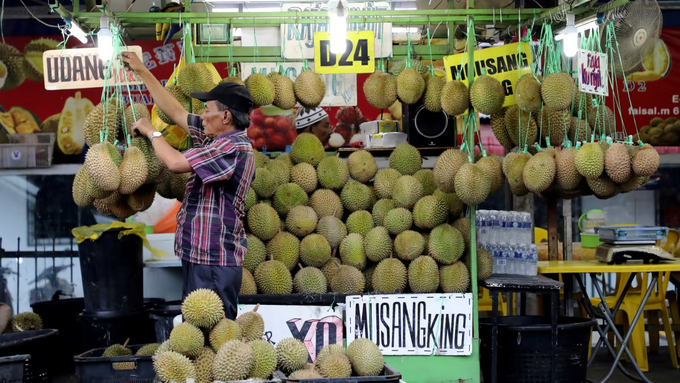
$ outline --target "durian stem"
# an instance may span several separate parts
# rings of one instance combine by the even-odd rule
[[[126,348],[130,339],[128,338],[123,345],[123,348]]]
[[[253,312],[257,312],[258,308],[259,310],[260,305],[259,302],[252,311]]]

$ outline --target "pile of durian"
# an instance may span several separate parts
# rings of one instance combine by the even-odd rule
[[[58,48],[59,41],[41,38],[30,41],[24,48],[24,53],[20,52],[18,48],[0,41],[0,90],[10,90],[19,86],[27,79],[37,82],[44,82],[42,54],[46,51]]]
[[[465,205],[475,205],[503,186],[501,159],[492,155],[478,158],[477,163],[467,164],[467,154],[457,150],[446,151],[433,169],[422,169],[422,159],[418,150],[407,143],[395,148],[389,159],[390,168],[379,169],[373,156],[366,150],[355,151],[345,160],[335,156],[327,156],[321,143],[314,135],[303,133],[293,142],[291,151],[272,159],[256,151],[256,174],[245,205],[248,248],[244,263],[241,294],[342,293],[431,293],[435,292],[458,293],[467,291],[470,284],[469,259],[470,228],[468,218],[464,217]],[[492,274],[492,256],[485,249],[477,249],[478,279],[486,279]]]
[[[262,338],[264,333],[264,322],[256,307],[253,311],[242,314],[234,321],[224,317],[222,302],[217,294],[207,289],[198,289],[189,294],[182,304],[182,314],[185,321],[173,329],[168,340],[160,345],[148,345],[149,349],[156,348],[153,352],[154,368],[158,378],[163,382],[185,382],[190,377],[198,383],[210,383],[217,381],[253,380],[269,380],[277,369],[291,378],[301,379],[380,375],[384,368],[384,359],[377,345],[367,339],[358,339],[350,343],[346,350],[342,345],[330,345],[323,348],[317,356],[314,364],[309,364],[309,353],[304,343],[293,337],[282,339],[275,346]],[[118,350],[123,346],[113,345]]]
[[[88,113],[83,128],[85,139],[89,147],[84,163],[75,176],[72,189],[74,202],[80,207],[95,206],[100,213],[124,219],[138,212],[148,209],[154,201],[156,192],[166,198],[175,198],[182,201],[190,173],[178,174],[171,173],[158,158],[148,138],[143,136],[131,138],[130,145],[114,145],[115,142],[125,143],[127,136],[132,136],[131,127],[124,131],[123,120],[128,125],[141,118],[150,118],[149,111],[144,104],[134,104],[124,109],[117,104],[114,98],[109,100],[99,104]],[[100,143],[100,136],[105,139]],[[121,155],[121,147],[125,151]]]

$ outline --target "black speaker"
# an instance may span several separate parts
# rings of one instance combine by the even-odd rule
[[[452,147],[457,146],[457,139],[456,118],[451,116],[444,112],[434,112],[428,111],[421,102],[410,105],[402,104],[403,109],[403,130],[408,136],[408,142],[412,145],[418,148],[431,147]]]

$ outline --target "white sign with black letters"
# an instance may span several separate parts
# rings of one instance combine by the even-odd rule
[[[608,65],[607,54],[594,51],[579,49],[577,53],[577,71],[579,91],[604,96],[608,96]]]
[[[308,350],[310,363],[314,361],[318,352],[327,344],[343,344],[343,315],[342,308],[338,307],[329,310],[329,306],[317,306],[265,305],[260,305],[257,311],[263,318],[265,326],[264,339],[274,345],[286,338],[293,337],[303,342]],[[254,309],[256,305],[240,305],[238,309],[238,316]]]
[[[471,293],[464,294],[421,294],[354,296],[346,296],[346,317],[347,345],[357,338],[370,338],[377,344],[384,355],[472,355],[472,335],[473,323],[472,310],[473,302]]]

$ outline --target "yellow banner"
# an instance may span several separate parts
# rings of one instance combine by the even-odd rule
[[[314,35],[314,61],[315,65],[314,70],[317,74],[339,74],[362,73],[372,73],[375,69],[375,64],[374,31],[352,31],[346,33],[346,39],[347,43],[345,52],[341,54],[335,54],[330,52],[330,36],[329,32],[316,32]]]
[[[514,88],[520,76],[531,72],[530,65],[534,62],[529,44],[522,42],[474,51],[475,77],[487,74],[499,80],[504,87],[506,96],[505,100],[504,107],[515,105]],[[467,64],[468,62],[467,57],[468,53],[463,53],[444,57],[444,65],[447,70],[447,80],[451,81],[457,78],[460,72],[460,80],[468,85]]]

